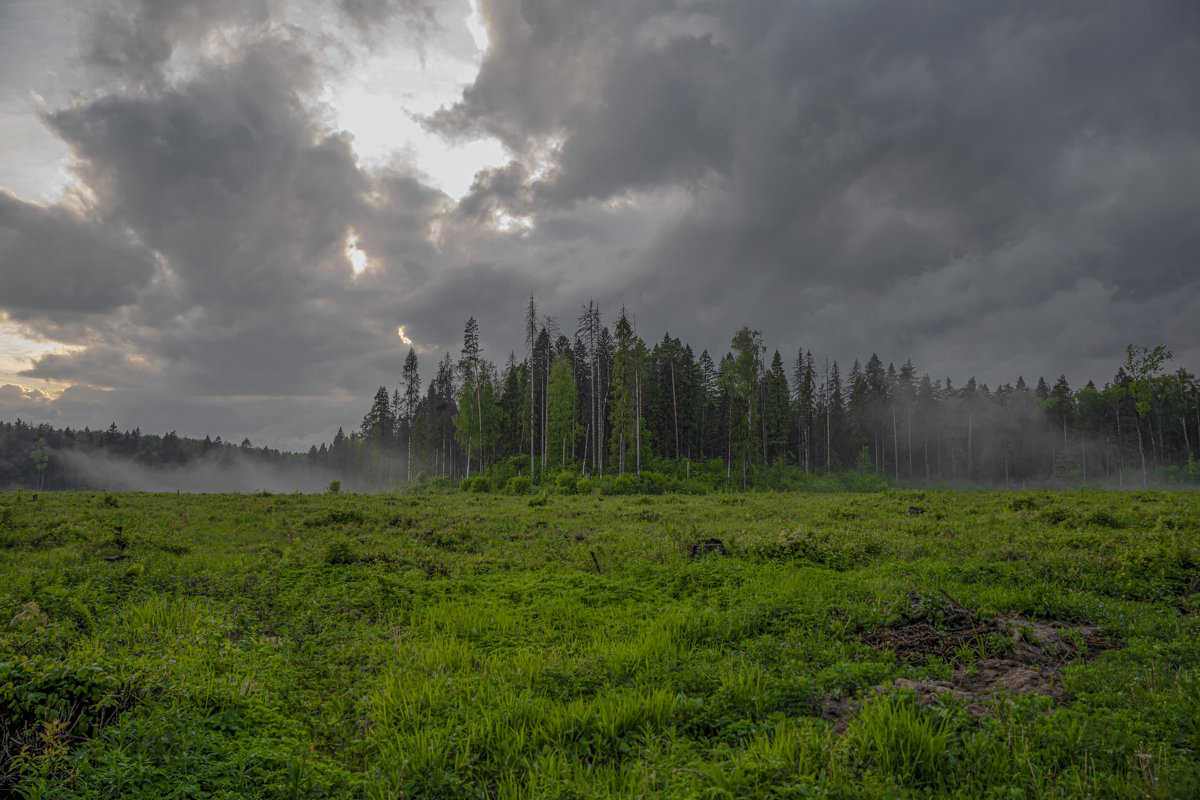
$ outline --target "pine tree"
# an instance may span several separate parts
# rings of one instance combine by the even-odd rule
[[[769,462],[774,463],[786,455],[790,432],[790,410],[788,382],[780,352],[775,350],[766,378],[766,406],[764,415],[767,439],[770,450]]]
[[[467,434],[467,476],[470,477],[470,451],[473,441],[478,444],[480,457],[482,458],[483,424],[481,377],[481,348],[479,340],[478,323],[473,315],[468,318],[464,331],[464,340],[459,363],[459,369],[462,383],[466,392],[474,394],[477,416],[476,439]],[[482,472],[482,460],[480,466]]]
[[[394,438],[392,407],[386,386],[380,386],[376,393],[371,407],[363,419],[360,430],[368,460],[375,460],[378,464],[378,480],[381,487],[386,483],[385,466],[390,444]],[[249,447],[248,442],[244,442],[242,447]]]
[[[402,372],[402,380],[405,386],[405,390],[401,401],[400,409],[404,425],[406,448],[407,482],[412,482],[413,436],[413,428],[419,402],[421,388],[418,367],[418,358],[414,348],[410,347]]]

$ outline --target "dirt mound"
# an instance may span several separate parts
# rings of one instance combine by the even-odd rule
[[[950,681],[896,679],[891,687],[911,689],[925,706],[942,703],[946,697],[965,703],[966,710],[977,718],[989,713],[985,704],[997,696],[1032,694],[1048,696],[1061,703],[1069,700],[1061,685],[1061,668],[1078,658],[1089,659],[1120,644],[1100,634],[1097,627],[1050,620],[1037,621],[1015,615],[982,618],[947,596],[948,605],[932,607],[920,598],[915,598],[907,622],[861,636],[862,641],[879,649],[893,650],[900,658],[913,663],[923,663],[933,656],[958,664]],[[821,715],[843,730],[859,705],[848,698],[829,699]],[[878,694],[889,690],[884,685],[871,688]]]

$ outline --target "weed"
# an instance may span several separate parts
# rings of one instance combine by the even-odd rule
[[[336,540],[328,544],[325,549],[324,558],[325,563],[332,565],[345,565],[354,563],[359,557],[350,542],[345,540]]]

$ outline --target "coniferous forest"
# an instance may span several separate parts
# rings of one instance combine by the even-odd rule
[[[500,367],[489,355],[474,317],[466,322],[461,351],[424,365],[410,348],[394,389],[381,384],[359,426],[301,454],[222,442],[117,430],[70,430],[18,421],[0,423],[0,486],[52,489],[102,488],[66,454],[98,453],[165,471],[191,464],[247,463],[287,470],[309,489],[335,480],[348,491],[379,491],[410,485],[469,488],[475,491],[527,491],[536,484],[567,492],[601,490],[610,493],[760,489],[861,490],[898,486],[1025,488],[1192,486],[1200,485],[1200,380],[1186,368],[1169,369],[1169,349],[1129,345],[1111,379],[1072,388],[1066,377],[1028,379],[1020,375],[998,386],[929,375],[911,362],[884,364],[875,353],[846,366],[808,349],[786,354],[768,349],[760,333],[746,326],[736,332],[726,353],[699,352],[668,333],[652,344],[638,336],[623,308],[610,329],[594,302],[584,307],[572,331],[539,313],[530,297],[525,323],[525,354],[510,353]]]

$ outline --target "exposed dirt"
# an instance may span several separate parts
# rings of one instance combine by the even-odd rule
[[[862,641],[877,648],[891,650],[908,662],[921,663],[934,656],[959,664],[950,681],[897,679],[891,686],[913,690],[923,705],[939,704],[947,697],[965,703],[965,710],[978,718],[990,713],[986,704],[997,696],[1034,694],[1052,697],[1057,704],[1069,701],[1060,681],[1062,667],[1079,658],[1087,659],[1120,645],[1115,640],[1102,636],[1096,627],[1051,620],[1037,621],[1014,615],[981,618],[952,600],[947,605],[930,609],[920,598],[915,598],[909,621],[861,636]],[[849,698],[829,698],[821,716],[843,731],[860,704]],[[890,691],[881,685],[871,688],[876,693]],[[964,646],[974,658],[964,658]]]

